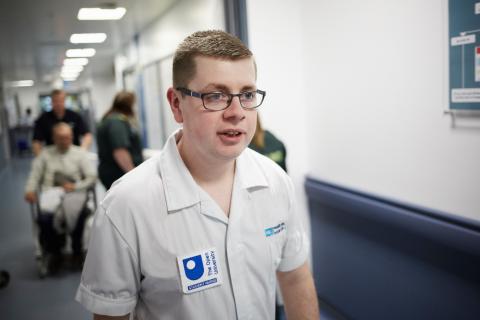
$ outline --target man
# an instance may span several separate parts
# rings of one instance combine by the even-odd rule
[[[254,109],[262,103],[265,93],[256,87],[256,68],[252,54],[240,40],[222,31],[196,32],[185,39],[175,53],[173,64],[173,87],[168,89],[167,95],[175,120],[184,126],[169,138],[162,152],[128,173],[114,183],[97,212],[81,282],[76,299],[95,314],[93,319],[127,319],[132,312],[139,319],[274,319],[276,274],[285,300],[286,312],[289,319],[319,319],[318,305],[312,277],[307,265],[308,246],[304,231],[295,210],[292,183],[283,170],[265,157],[247,148],[255,130],[257,113]]]
[[[65,99],[66,95],[64,91],[56,89],[52,91],[51,95],[52,103],[52,111],[42,113],[39,118],[35,122],[32,146],[32,150],[35,156],[39,155],[42,148],[42,144],[51,145],[53,144],[52,131],[53,126],[57,123],[62,122],[68,123],[73,128],[73,143],[80,146],[85,149],[88,149],[92,142],[92,136],[80,115],[75,112],[65,108]]]
[[[53,126],[53,137],[54,145],[45,147],[38,156],[33,160],[32,167],[25,189],[25,200],[30,203],[40,202],[40,212],[37,220],[39,227],[40,242],[43,250],[48,257],[49,271],[55,274],[61,262],[61,250],[64,244],[64,235],[61,226],[66,224],[72,236],[72,251],[76,262],[80,263],[83,251],[82,240],[84,221],[88,213],[84,208],[86,197],[86,190],[94,185],[96,178],[96,171],[85,150],[72,145],[73,134],[71,128],[68,124],[61,122]],[[44,196],[40,200],[37,195]],[[59,205],[63,199],[63,206]]]

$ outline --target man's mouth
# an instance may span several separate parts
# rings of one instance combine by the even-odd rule
[[[221,131],[220,134],[225,135],[230,137],[234,137],[242,134],[243,132],[236,130],[224,130],[226,131]]]

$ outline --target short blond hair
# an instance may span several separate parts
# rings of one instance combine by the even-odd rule
[[[195,76],[196,68],[194,58],[198,56],[212,57],[217,58],[231,60],[237,60],[252,57],[252,53],[240,39],[226,32],[219,30],[208,30],[206,31],[199,31],[192,34],[183,40],[183,41],[178,47],[174,55],[173,62],[173,84],[174,88],[187,86],[188,82]]]

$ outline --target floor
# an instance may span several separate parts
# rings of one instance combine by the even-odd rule
[[[24,187],[30,167],[31,157],[25,157],[12,160],[6,169],[0,173],[0,193],[1,197],[0,204],[0,269],[10,272],[10,282],[8,286],[0,290],[0,309],[2,314],[1,319],[33,319],[40,320],[63,319],[78,320],[91,318],[91,314],[75,301],[74,297],[80,278],[80,272],[74,272],[65,270],[55,277],[39,278],[35,261],[30,208],[23,198]]]

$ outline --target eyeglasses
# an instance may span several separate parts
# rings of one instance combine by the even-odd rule
[[[254,109],[260,106],[262,103],[266,94],[266,91],[258,90],[245,92],[234,94],[220,92],[200,93],[192,91],[186,88],[181,87],[177,87],[176,89],[186,95],[202,99],[203,105],[205,109],[213,111],[220,111],[226,109],[230,106],[232,101],[234,97],[238,97],[242,108],[247,109]]]

